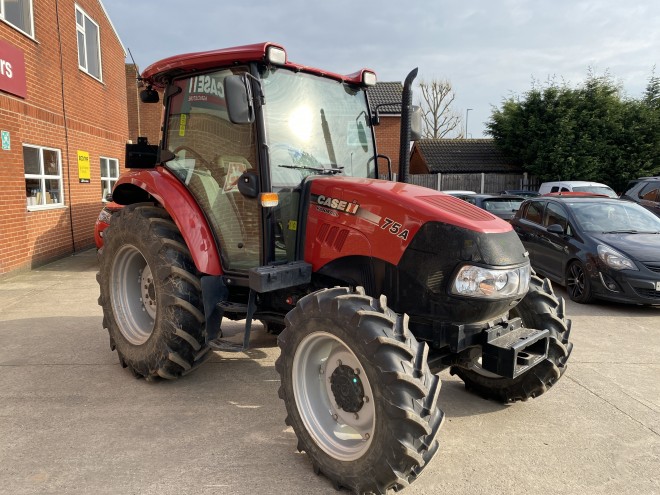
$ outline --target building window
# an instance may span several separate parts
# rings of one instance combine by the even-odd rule
[[[61,158],[61,150],[43,147],[24,145],[23,151],[26,191],[28,209],[37,209],[44,207],[63,206],[63,188]]]
[[[33,37],[33,25],[32,4],[32,0],[0,0],[0,18],[31,37]]]
[[[78,47],[78,52],[79,68],[97,79],[101,80],[101,59],[100,48],[99,27],[80,7],[76,6],[76,20]]]
[[[107,201],[119,176],[119,162],[117,159],[101,157],[100,160],[101,176],[102,198],[103,201]]]

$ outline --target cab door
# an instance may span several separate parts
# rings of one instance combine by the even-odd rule
[[[261,209],[257,198],[248,198],[238,191],[238,178],[245,172],[251,171],[258,174],[256,124],[234,124],[229,120],[224,92],[224,79],[229,76],[246,72],[248,67],[236,67],[174,80],[165,93],[170,95],[166,102],[165,148],[174,154],[174,158],[165,164],[187,187],[203,211],[214,233],[219,246],[222,265],[225,272],[246,271],[261,264],[262,257],[262,244]]]

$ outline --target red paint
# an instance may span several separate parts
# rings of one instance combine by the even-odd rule
[[[312,182],[312,201],[309,208],[305,244],[305,259],[312,264],[315,271],[334,259],[355,255],[375,257],[396,265],[399,261],[414,236],[425,223],[433,221],[440,222],[483,233],[501,233],[511,231],[511,225],[486,211],[457,198],[424,187],[402,183],[360,178],[327,177]],[[349,204],[357,201],[359,207],[355,215],[341,210],[342,200]],[[315,204],[315,198],[320,194],[326,204],[330,204],[327,198],[337,199],[336,208]],[[384,219],[390,219],[401,227],[388,223]]]
[[[212,232],[200,208],[190,193],[180,181],[168,170],[163,167],[157,167],[156,169],[142,170],[134,170],[121,175],[113,191],[113,197],[120,200],[122,190],[131,185],[141,188],[157,200],[168,212],[179,229],[190,251],[196,266],[200,272],[211,275],[221,275],[222,271],[218,249]]]
[[[0,39],[0,91],[4,91],[23,98],[27,96],[26,74],[24,53],[19,49],[8,43]]]
[[[216,69],[226,66],[265,60],[266,52],[269,46],[273,46],[284,49],[282,45],[270,42],[256,44],[178,55],[163,59],[148,66],[141,75],[144,81],[156,87],[162,87],[166,84],[167,74],[175,70],[179,73],[188,73]],[[283,66],[292,70],[305,72],[337,80],[361,85],[364,69],[349,75],[342,75],[315,68],[292,63],[287,60]]]

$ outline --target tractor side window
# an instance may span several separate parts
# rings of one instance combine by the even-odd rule
[[[237,183],[242,173],[250,170],[258,173],[256,158],[256,133],[254,125],[239,125],[231,123],[227,113],[224,92],[224,79],[229,75],[246,72],[247,68],[243,66],[173,81],[170,93],[176,92],[168,101],[166,136],[166,146],[176,157],[165,164],[186,185],[208,219],[220,245],[222,262],[225,270],[245,270],[260,264],[261,231],[258,199],[244,197],[238,190]]]

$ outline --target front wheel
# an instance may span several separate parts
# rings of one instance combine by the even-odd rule
[[[569,341],[571,322],[564,315],[564,300],[555,296],[550,281],[531,275],[529,292],[511,312],[511,317],[521,317],[523,326],[536,329],[548,329],[550,333],[548,355],[546,359],[518,377],[511,379],[492,374],[481,367],[479,358],[467,367],[452,367],[450,371],[452,375],[456,374],[463,380],[467,389],[485,398],[507,403],[526,400],[542,395],[559,380],[566,370],[566,365],[573,346]]]
[[[589,275],[584,265],[579,261],[574,261],[568,266],[566,275],[567,285],[567,291],[569,296],[573,301],[584,304],[592,302],[594,298],[593,295]]]
[[[322,472],[338,487],[345,487],[358,494],[369,493],[385,494],[387,490],[404,488],[415,479],[437,451],[438,445],[436,437],[444,415],[437,405],[440,383],[439,377],[431,373],[427,363],[428,346],[417,342],[407,328],[407,317],[398,315],[387,308],[384,296],[379,300],[366,296],[361,288],[354,292],[346,288],[334,288],[319,291],[304,297],[288,315],[286,327],[277,340],[282,352],[275,365],[282,380],[279,394],[285,403],[288,415],[286,421],[298,436],[298,449],[309,455],[317,473]]]

